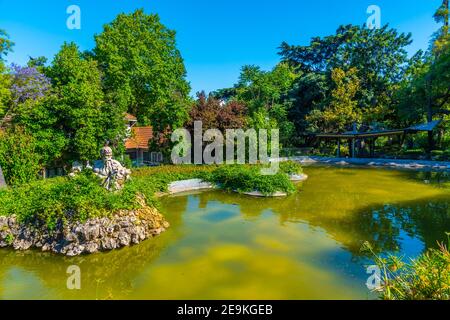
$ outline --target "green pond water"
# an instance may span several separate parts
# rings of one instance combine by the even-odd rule
[[[429,247],[436,247],[436,240],[445,240],[445,232],[450,230],[450,189],[445,174],[361,168],[306,167],[305,172],[310,176],[307,181],[298,185],[298,193],[287,198],[262,199],[216,191],[167,197],[162,199],[162,210],[172,227],[160,236],[132,247],[110,252],[71,258],[36,251],[18,252],[8,249],[0,249],[0,299],[24,298],[29,299],[370,299],[377,298],[366,287],[366,267],[371,262],[360,250],[361,243],[368,240],[381,253],[396,253],[413,258]],[[77,265],[81,271],[81,290],[67,290],[67,267]]]

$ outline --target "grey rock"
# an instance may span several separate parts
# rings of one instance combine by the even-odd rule
[[[132,223],[126,220],[121,221],[119,223],[120,227],[125,228],[127,228],[131,226],[132,224]]]
[[[117,243],[115,239],[111,238],[108,238],[101,240],[101,245],[103,250],[112,250],[116,248],[117,248]]]
[[[66,235],[65,233],[64,240],[70,243],[73,242],[78,242],[78,237],[76,233],[69,231]]]
[[[129,234],[124,231],[121,231],[118,236],[118,238],[120,245],[125,246],[129,246],[131,241],[131,238]]]
[[[125,246],[136,244],[148,238],[159,234],[164,231],[169,224],[164,220],[162,216],[153,216],[151,211],[146,211],[142,217],[140,211],[123,211],[116,215],[109,217],[90,219],[84,223],[79,222],[64,224],[61,222],[57,223],[55,230],[51,232],[44,226],[39,227],[26,225],[18,222],[15,216],[7,217],[0,217],[0,248],[10,246],[17,250],[27,250],[33,247],[38,248],[45,252],[51,252],[71,256],[75,256],[85,253],[92,253],[104,250],[111,250]],[[145,214],[149,214],[148,218]]]
[[[84,252],[89,253],[94,253],[98,251],[99,247],[100,246],[96,243],[94,242],[90,242],[85,246],[84,251]]]
[[[8,217],[2,216],[0,216],[0,229],[6,226],[8,226]]]
[[[85,239],[88,241],[93,240],[98,238],[100,234],[100,229],[98,225],[90,225],[92,226],[87,226],[84,228],[83,235],[84,239]]]
[[[33,242],[22,239],[18,239],[13,242],[13,248],[16,250],[21,250],[19,251],[28,250],[32,245],[32,243]]]

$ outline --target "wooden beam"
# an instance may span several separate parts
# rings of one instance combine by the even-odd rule
[[[335,134],[317,134],[316,137],[319,138],[327,138],[331,139],[342,138],[342,139],[347,138],[351,139],[352,138],[370,138],[375,137],[390,136],[401,135],[405,133],[405,130],[397,130],[393,131],[375,132],[359,133],[355,134],[351,133]]]

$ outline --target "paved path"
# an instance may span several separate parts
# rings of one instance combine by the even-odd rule
[[[450,162],[440,161],[416,160],[390,159],[379,159],[347,158],[316,157],[314,156],[300,156],[298,157],[282,158],[279,160],[292,160],[297,161],[303,164],[321,163],[325,163],[339,165],[364,165],[378,167],[387,167],[409,169],[417,170],[420,169],[440,171],[450,171]]]

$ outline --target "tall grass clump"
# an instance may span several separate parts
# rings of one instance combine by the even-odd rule
[[[303,169],[299,162],[292,161],[283,161],[285,162],[280,162],[279,165],[280,172],[290,175],[298,175],[303,173]]]
[[[380,298],[386,300],[450,300],[450,253],[447,246],[442,243],[440,243],[437,249],[431,248],[417,258],[405,262],[403,259],[392,255],[386,258],[381,257],[375,254],[370,244],[365,242],[363,250],[370,252],[374,257],[375,262],[381,270],[381,287],[377,289]]]

